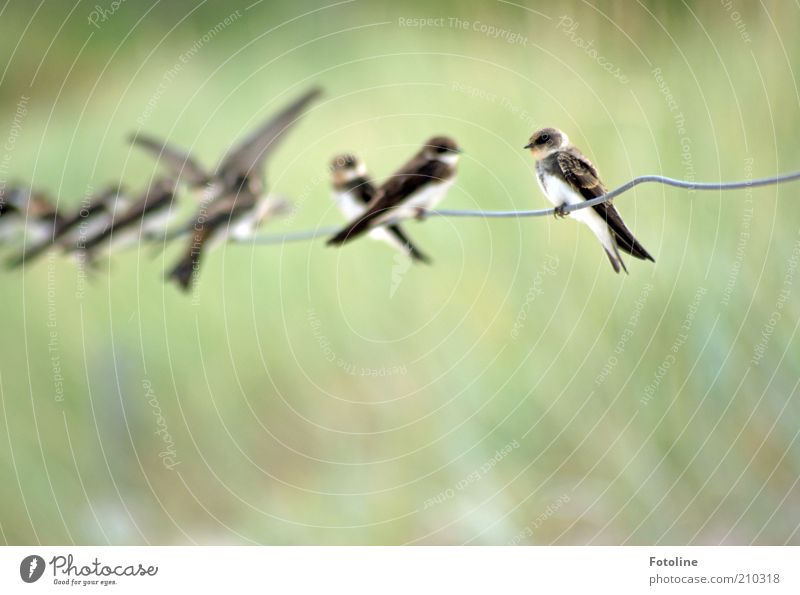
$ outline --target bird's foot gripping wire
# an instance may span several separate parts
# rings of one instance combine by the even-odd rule
[[[567,205],[568,204],[564,203],[559,205],[554,208],[554,214],[553,212],[554,217],[558,219],[566,217],[568,213],[566,209]]]

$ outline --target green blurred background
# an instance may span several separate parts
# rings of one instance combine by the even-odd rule
[[[406,226],[434,266],[411,266],[384,245],[367,239],[335,251],[319,241],[278,246],[227,245],[207,256],[195,295],[183,295],[162,278],[182,247],[155,254],[150,245],[115,255],[85,280],[71,261],[56,255],[0,275],[4,321],[0,351],[0,535],[7,544],[800,544],[800,368],[798,328],[800,217],[796,185],[723,193],[694,193],[648,184],[616,200],[618,208],[657,263],[627,260],[631,275],[615,275],[588,228],[549,219],[435,219]],[[536,126],[558,126],[597,164],[608,187],[648,172],[704,181],[745,179],[800,169],[799,6],[786,2],[539,2],[189,2],[19,2],[6,3],[0,13],[2,140],[18,129],[12,148],[3,148],[4,181],[25,180],[58,196],[61,208],[73,208],[90,189],[120,180],[133,190],[146,186],[154,172],[153,160],[126,145],[125,136],[140,129],[190,149],[211,167],[229,144],[314,83],[327,91],[267,165],[270,188],[295,200],[297,212],[264,228],[266,234],[340,223],[330,199],[326,168],[329,157],[345,149],[362,155],[375,177],[385,178],[433,133],[452,134],[466,149],[457,183],[442,207],[522,210],[549,206],[535,184],[533,162],[522,147]],[[12,125],[20,100],[27,110],[17,129]]]

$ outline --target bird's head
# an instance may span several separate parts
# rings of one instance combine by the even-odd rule
[[[4,192],[3,198],[3,202],[6,208],[13,210],[20,211],[24,210],[31,194],[29,189],[15,186],[8,189]]]
[[[438,136],[430,139],[423,145],[423,154],[426,159],[441,161],[450,165],[455,165],[462,151],[454,139],[444,136]]]
[[[567,135],[561,131],[555,128],[542,128],[533,133],[524,149],[529,149],[535,159],[539,160],[547,157],[553,153],[566,147],[569,142]]]
[[[367,176],[365,164],[354,155],[348,153],[338,155],[332,159],[329,167],[334,185],[338,186],[343,185],[357,178]]]
[[[100,199],[104,209],[109,212],[113,212],[117,206],[126,202],[126,195],[123,187],[119,186],[113,186],[104,190],[100,195]]]

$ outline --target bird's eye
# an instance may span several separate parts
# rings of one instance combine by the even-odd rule
[[[447,151],[447,147],[441,146],[437,146],[436,149],[435,149],[437,153],[444,153]]]
[[[550,141],[550,135],[548,134],[542,134],[539,138],[539,143],[541,144],[546,143]]]

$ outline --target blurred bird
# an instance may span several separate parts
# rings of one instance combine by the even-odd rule
[[[185,183],[188,187],[194,189],[208,186],[213,180],[213,176],[205,171],[204,167],[192,157],[189,153],[160,141],[150,136],[141,133],[129,137],[129,141],[157,158],[158,162],[167,170],[168,174],[179,182]]]
[[[191,189],[204,188],[207,194],[220,191],[212,186],[213,178],[203,170],[201,165],[188,154],[146,135],[138,134],[128,139],[134,144],[157,156],[159,163],[167,169],[167,175],[159,179],[148,187],[144,193],[119,218],[115,217],[109,227],[86,239],[83,248],[88,253],[92,253],[104,242],[108,240],[107,248],[118,249],[130,245],[142,239],[151,240],[161,239],[165,242],[173,237],[168,232],[170,224],[179,213],[173,207],[173,201],[177,193],[177,186],[182,183]]]
[[[103,249],[110,251],[133,245],[142,239],[153,239],[164,233],[175,214],[172,205],[176,190],[176,183],[174,179],[164,177],[153,181],[141,195],[119,214],[114,216],[108,225],[101,231],[78,242],[74,245],[66,248],[67,251],[83,251],[91,260],[98,250]]]
[[[375,197],[376,189],[367,172],[365,165],[355,156],[351,154],[342,154],[333,159],[330,167],[334,201],[342,213],[348,221],[353,221],[363,214],[367,204]],[[368,234],[374,239],[383,241],[411,257],[415,261],[429,263],[429,258],[416,247],[403,231],[399,225],[373,228]]]
[[[15,268],[35,258],[56,244],[66,248],[75,246],[84,238],[92,237],[104,231],[111,222],[115,211],[126,208],[127,200],[120,187],[113,186],[93,196],[80,206],[77,212],[70,216],[61,218],[55,226],[50,236],[37,243],[30,244],[17,255],[9,260],[7,264],[11,268]]]
[[[378,188],[373,198],[362,213],[326,243],[330,245],[343,244],[375,228],[388,221],[414,217],[422,218],[426,210],[434,208],[444,197],[454,182],[457,171],[456,167],[461,150],[453,139],[440,136],[429,139],[418,153],[388,180]]]
[[[576,148],[569,144],[568,136],[556,128],[543,128],[533,133],[524,149],[530,150],[536,162],[537,177],[542,191],[555,207],[555,215],[565,217],[564,206],[570,204],[579,204],[584,201],[604,195],[606,191],[593,164]],[[654,261],[652,257],[632,234],[611,202],[606,202],[572,212],[568,216],[588,225],[603,247],[616,273],[628,270],[620,255],[619,249],[639,259]]]
[[[7,243],[20,240],[33,243],[37,243],[45,240],[51,235],[54,228],[61,221],[61,217],[48,196],[43,192],[22,187],[13,187],[4,191],[0,197],[0,242]]]
[[[0,192],[0,243],[7,243],[19,233],[22,225],[22,219],[20,216],[20,189],[15,187],[10,188],[3,188]]]
[[[182,289],[188,290],[199,267],[201,253],[205,247],[221,242],[230,237],[248,237],[268,218],[288,208],[286,202],[266,195],[262,169],[266,159],[278,145],[286,133],[298,120],[309,104],[321,94],[321,89],[314,88],[293,102],[277,115],[266,122],[242,142],[229,149],[212,175],[207,174],[190,156],[147,138],[133,140],[136,144],[163,158],[165,165],[171,169],[172,174],[187,181],[190,186],[205,188],[198,214],[181,231],[190,234],[191,238],[185,254],[169,272],[168,277],[176,281]]]

